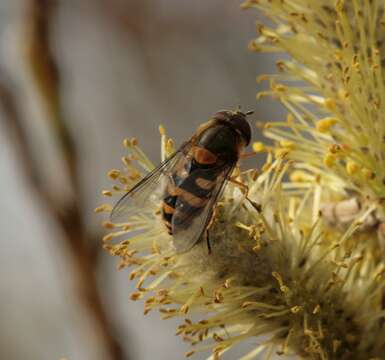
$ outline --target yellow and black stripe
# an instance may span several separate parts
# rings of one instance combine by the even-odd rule
[[[172,180],[169,182],[163,199],[162,210],[163,221],[168,229],[169,234],[172,234],[172,223],[186,229],[193,218],[200,214],[210,199],[213,190],[217,182],[216,181],[221,171],[218,166],[218,160],[217,156],[208,150],[202,147],[194,146],[186,157],[186,161],[181,165],[185,169],[175,169],[172,175]],[[178,211],[175,215],[175,208],[178,201]],[[203,168],[205,171],[198,171]]]

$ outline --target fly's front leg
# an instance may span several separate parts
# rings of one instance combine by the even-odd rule
[[[257,153],[255,151],[252,151],[248,152],[244,152],[240,154],[240,159],[245,159],[256,156]]]

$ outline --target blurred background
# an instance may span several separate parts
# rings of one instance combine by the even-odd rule
[[[178,145],[191,135],[198,125],[219,109],[234,109],[239,103],[244,110],[255,109],[254,120],[273,120],[282,114],[276,103],[266,100],[255,102],[257,87],[255,79],[258,74],[274,71],[276,59],[271,55],[255,55],[247,50],[248,43],[255,35],[256,13],[251,10],[241,11],[239,1],[209,0],[182,1],[171,0],[0,0],[0,180],[1,198],[0,234],[1,238],[0,267],[1,296],[0,359],[78,360],[181,359],[188,346],[174,335],[178,321],[161,321],[158,312],[143,316],[143,303],[128,301],[133,285],[128,283],[127,271],[116,271],[117,261],[101,249],[103,230],[100,225],[102,218],[92,211],[103,201],[99,191],[109,186],[106,174],[110,168],[120,168],[120,158],[124,153],[122,138],[136,136],[155,164],[159,161],[159,142],[158,125],[162,123]],[[203,359],[207,354],[197,354],[194,358]],[[254,140],[259,136],[254,126]]]

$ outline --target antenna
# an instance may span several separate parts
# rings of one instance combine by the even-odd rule
[[[241,111],[241,106],[239,105],[237,105],[236,110],[237,113],[240,113],[245,115],[246,116],[250,115],[254,113],[254,110],[246,111],[248,112],[244,113]]]

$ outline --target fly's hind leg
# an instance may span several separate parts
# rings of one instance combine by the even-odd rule
[[[215,222],[215,219],[218,213],[217,206],[218,205],[215,205],[209,222],[206,228],[205,233],[207,245],[208,250],[208,254],[211,255],[212,251],[209,236],[209,231]]]
[[[208,255],[211,255],[212,251],[209,238],[209,229],[206,229],[206,240],[208,251]]]

